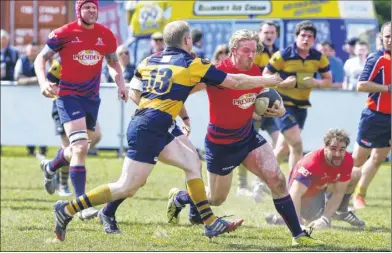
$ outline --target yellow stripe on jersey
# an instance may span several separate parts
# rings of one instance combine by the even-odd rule
[[[189,73],[191,73],[191,83],[195,83],[193,84],[199,83],[203,77],[204,77],[211,66],[211,64],[200,58],[195,58],[189,66],[188,69],[189,69]]]
[[[302,59],[297,53],[294,46],[290,46],[283,51],[279,51],[274,54],[269,61],[267,67],[271,72],[279,72],[280,76],[283,78],[293,75],[297,76],[297,83],[298,87],[301,87],[301,78],[305,76],[313,77],[316,72],[324,73],[329,70],[329,62],[327,57],[314,49],[310,49],[309,55],[306,59]],[[276,90],[281,94],[285,105],[293,106],[306,107],[310,106],[309,98],[312,89],[305,89],[301,88],[289,89],[277,88]]]
[[[174,120],[178,115],[183,105],[183,102],[169,99],[162,100],[157,98],[150,100],[142,97],[140,101],[138,109],[142,109],[149,108],[158,110],[167,113],[171,115]]]
[[[170,66],[160,65],[148,65],[143,68],[141,75],[142,74],[143,78],[151,79],[151,76],[152,70],[157,69],[168,68],[172,71],[171,82],[174,83],[181,85],[190,87],[195,85],[195,83],[192,83],[189,77],[189,69],[184,67],[176,66],[172,65],[169,67]],[[156,75],[159,76],[159,74]]]
[[[262,69],[266,66],[270,58],[270,56],[265,52],[260,53],[262,54],[258,54],[255,56],[254,63],[255,64],[261,68]]]

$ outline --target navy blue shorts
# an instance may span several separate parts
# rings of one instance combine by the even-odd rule
[[[54,122],[55,126],[55,131],[56,135],[64,135],[66,134],[63,126],[61,123],[57,107],[56,102],[57,101],[53,101],[52,110],[52,118]]]
[[[183,133],[179,126],[177,125],[175,121],[174,121],[173,125],[174,124],[169,130],[170,133],[176,137],[183,135]]]
[[[205,153],[207,166],[207,170],[212,173],[224,176],[230,174],[232,170],[243,162],[250,152],[266,143],[266,141],[260,134],[253,130],[248,137],[241,141],[231,144],[217,144],[210,142],[206,137],[205,142]]]
[[[133,160],[146,163],[155,164],[158,160],[160,152],[164,149],[166,145],[170,143],[175,137],[169,130],[161,127],[155,126],[151,124],[150,120],[144,117],[140,116],[134,116],[130,122],[127,131],[127,138],[128,144],[127,157]]]
[[[78,119],[85,117],[86,119],[86,125],[88,130],[94,131],[96,125],[100,102],[101,101],[99,97],[94,98],[90,98],[71,95],[72,96],[65,96],[56,98],[56,103],[61,124],[62,124]]]
[[[279,129],[274,119],[275,118],[269,117],[263,117],[261,120],[261,129],[268,132],[270,135],[274,132],[279,131]]]
[[[361,118],[359,124],[357,139],[357,143],[361,146],[365,148],[381,148],[390,147],[391,131],[391,115],[377,112],[367,108],[362,111]]]
[[[307,109],[290,106],[286,106],[286,114],[280,118],[274,118],[275,121],[278,127],[282,133],[294,126],[298,125],[300,129],[303,129],[307,115]]]

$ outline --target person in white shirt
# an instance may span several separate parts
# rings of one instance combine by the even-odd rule
[[[355,46],[355,50],[354,52],[356,56],[347,60],[344,65],[345,76],[343,84],[343,89],[350,90],[356,90],[357,82],[359,76],[363,70],[369,50],[369,44],[366,42],[362,41],[358,41],[356,45]]]

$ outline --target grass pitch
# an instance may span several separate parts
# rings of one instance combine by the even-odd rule
[[[358,230],[343,222],[333,221],[333,229],[326,231],[314,231],[313,236],[326,241],[328,246],[317,248],[292,249],[290,234],[286,228],[266,224],[264,218],[267,213],[274,212],[274,205],[269,197],[261,204],[255,204],[252,198],[235,196],[237,181],[235,175],[231,192],[226,202],[220,207],[212,207],[217,215],[233,214],[244,219],[244,225],[234,232],[210,240],[202,235],[203,230],[202,226],[191,226],[187,219],[188,208],[182,212],[180,225],[167,224],[166,217],[167,194],[172,187],[184,188],[184,173],[178,169],[159,163],[154,169],[146,185],[131,199],[125,201],[118,211],[117,220],[122,233],[118,235],[108,235],[103,232],[101,224],[97,220],[81,221],[76,217],[68,226],[67,237],[64,242],[55,242],[54,229],[53,204],[60,198],[56,193],[50,196],[43,190],[43,180],[38,160],[32,157],[26,157],[25,147],[17,148],[3,147],[3,154],[1,158],[1,251],[8,251],[299,251],[391,251],[391,175],[390,164],[384,164],[379,170],[368,192],[368,207],[356,213],[366,221],[366,229]],[[87,157],[87,190],[105,183],[115,181],[120,175],[123,160],[116,158],[114,152],[102,152],[99,157]],[[51,148],[48,157],[52,157],[56,150]],[[287,174],[287,163],[281,167]],[[202,172],[205,174],[205,164]]]

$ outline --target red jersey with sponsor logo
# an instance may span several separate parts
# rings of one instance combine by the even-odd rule
[[[257,88],[249,90],[237,90],[226,88],[219,86],[207,86],[206,90],[208,95],[210,120],[207,135],[208,140],[217,144],[228,144],[240,141],[247,137],[253,129],[252,116],[254,109],[254,103],[257,95],[263,88]],[[259,67],[253,64],[251,69],[247,71],[241,71],[235,68],[229,57],[217,64],[216,68],[225,72],[236,74],[241,73],[253,76],[261,76],[262,74]]]
[[[99,95],[100,80],[103,58],[105,55],[115,53],[117,46],[116,40],[112,32],[101,24],[96,23],[93,29],[87,29],[81,26],[76,21],[65,25],[55,30],[49,34],[46,44],[55,52],[59,52],[62,62],[62,67],[60,75],[60,80],[58,96],[75,95],[93,97]]]
[[[303,197],[313,197],[326,188],[328,184],[339,182],[345,182],[350,180],[353,167],[353,159],[351,155],[347,151],[341,165],[337,167],[331,165],[326,162],[324,154],[324,149],[319,149],[321,150],[316,150],[309,153],[300,160],[292,171],[289,177],[289,187],[295,179],[308,187],[308,188]]]
[[[359,81],[371,81],[380,85],[384,85],[388,86],[391,85],[391,51],[380,50],[380,51],[370,54],[367,59],[365,64],[364,69],[359,78]],[[380,112],[386,114],[391,114],[391,93],[387,92],[379,92],[375,93],[369,93],[367,101],[367,107],[372,110]]]

